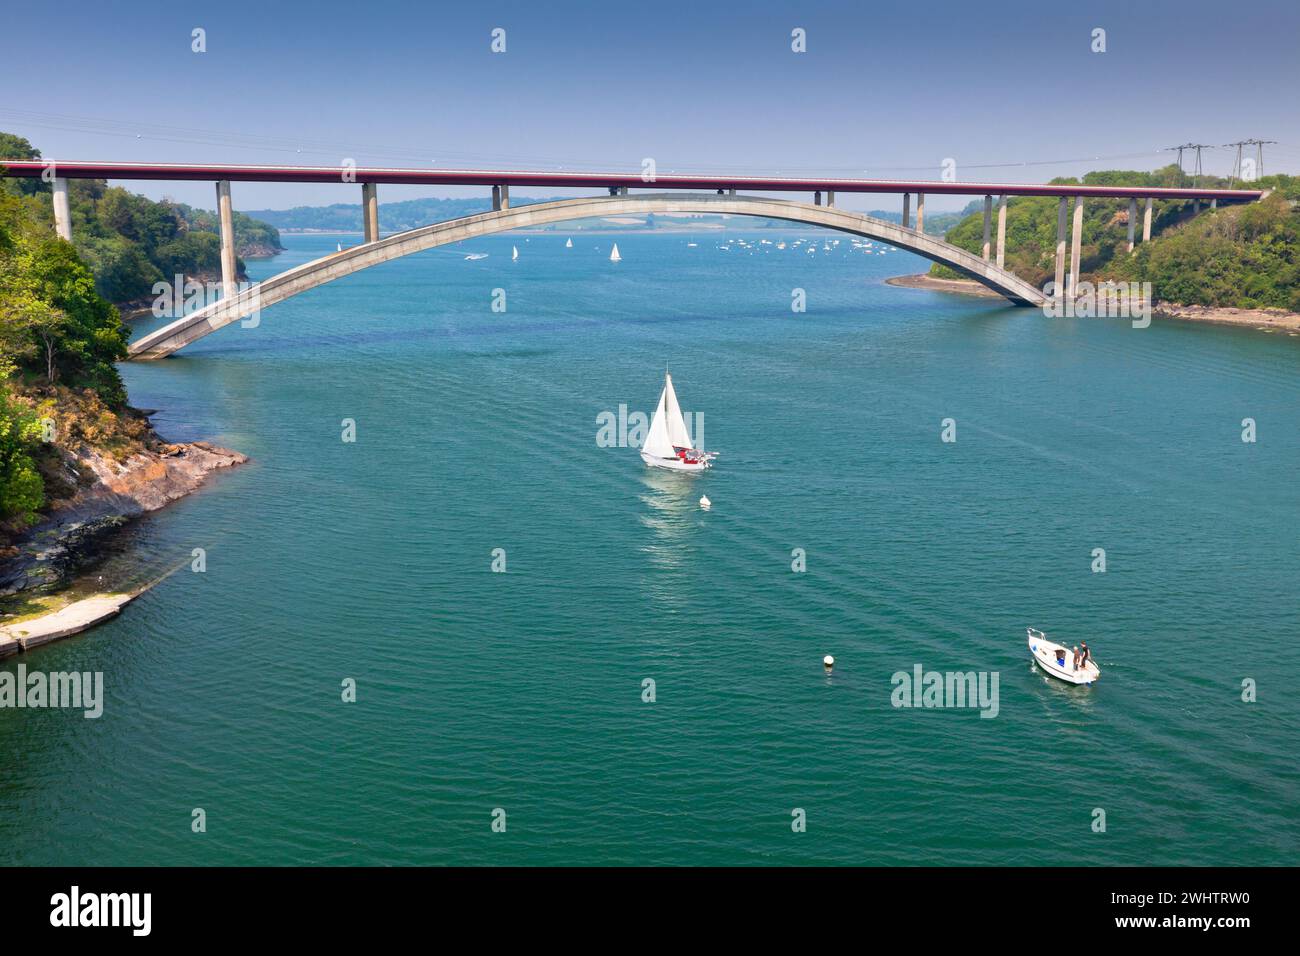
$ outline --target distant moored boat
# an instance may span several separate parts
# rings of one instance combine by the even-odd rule
[[[614,244],[609,257],[610,261],[615,262],[621,261],[621,256],[616,242]]]

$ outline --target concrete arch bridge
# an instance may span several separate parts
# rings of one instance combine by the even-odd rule
[[[987,286],[1018,305],[1042,305],[1043,292],[993,262],[917,230],[832,206],[733,194],[684,193],[661,195],[616,195],[565,200],[508,207],[417,228],[339,251],[273,276],[252,287],[182,317],[131,344],[130,354],[135,359],[156,359],[168,356],[198,339],[293,296],[376,265],[436,247],[502,232],[585,218],[670,213],[699,213],[762,217],[821,227],[895,245],[951,268]]]

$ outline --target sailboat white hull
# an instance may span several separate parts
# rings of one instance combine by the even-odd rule
[[[693,473],[702,472],[711,466],[707,460],[689,463],[677,458],[668,459],[653,456],[643,451],[640,455],[647,465],[674,471]]]

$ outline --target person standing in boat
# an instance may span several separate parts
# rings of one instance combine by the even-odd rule
[[[1090,651],[1086,642],[1082,642],[1082,648],[1079,654],[1079,666],[1087,668],[1086,667],[1090,659]]]
[[[1077,645],[1073,647],[1073,665],[1072,669],[1075,671],[1079,670],[1081,657],[1080,649]]]

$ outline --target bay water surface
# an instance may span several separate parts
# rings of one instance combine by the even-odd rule
[[[846,240],[824,252],[824,233],[755,230],[722,234],[643,233],[502,235],[412,256],[324,286],[265,311],[257,328],[228,327],[165,361],[122,367],[132,399],[170,440],[210,439],[253,460],[130,529],[125,561],[150,571],[185,565],[96,631],[1,663],[2,669],[103,671],[106,701],[99,720],[62,710],[0,710],[0,863],[22,864],[1291,864],[1299,848],[1300,492],[1300,337],[1199,324],[1048,318],[998,301],[891,287],[882,280],[928,266],[908,253],[866,254]],[[668,367],[685,410],[704,412],[704,444],[721,455],[700,478],[647,470],[634,449],[598,443],[601,413],[652,412]],[[998,674],[997,710],[893,707],[893,674],[922,669]],[[1028,624],[1067,644],[1089,641],[1104,675],[1094,688],[1070,688],[1033,670],[1025,643]],[[249,267],[257,279],[332,251],[340,236],[285,236],[285,254]],[[188,570],[193,548],[206,549],[206,572]],[[806,290],[807,312],[792,312],[792,289]],[[1255,419],[1258,441],[1242,442],[1244,418]],[[956,442],[940,441],[943,420],[955,420]],[[206,833],[191,831],[194,809],[206,811]],[[815,238],[818,252],[774,244]]]

